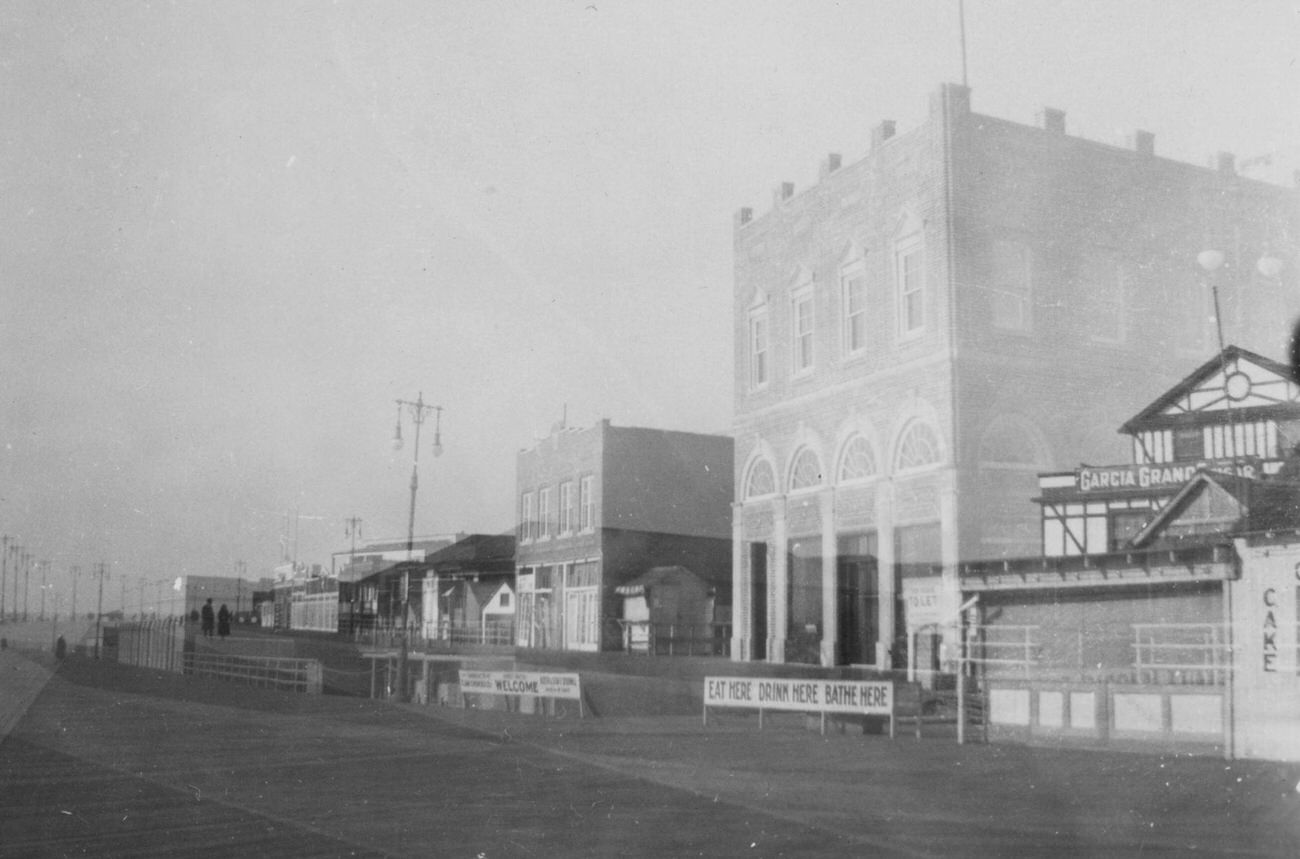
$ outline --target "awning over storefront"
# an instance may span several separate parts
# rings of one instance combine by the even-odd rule
[[[1153,584],[1233,580],[1239,578],[1240,560],[1231,544],[1222,543],[1185,548],[1123,552],[1083,556],[1052,557],[971,563],[960,567],[961,587],[964,592],[1062,589],[1137,586],[1149,586]]]

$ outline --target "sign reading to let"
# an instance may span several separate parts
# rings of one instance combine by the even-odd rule
[[[462,671],[458,673],[462,693],[475,694],[523,695],[547,698],[581,700],[579,674],[563,674],[524,672]]]
[[[904,599],[906,606],[905,618],[907,627],[913,629],[929,625],[941,624],[943,620],[942,580],[936,576],[917,579],[906,579],[902,582]]]
[[[704,707],[727,707],[868,715],[891,715],[893,708],[893,684],[888,681],[850,681],[715,677],[706,677],[704,688]]]

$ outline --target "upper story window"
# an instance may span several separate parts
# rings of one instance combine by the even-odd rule
[[[1116,260],[1104,254],[1090,254],[1084,258],[1079,267],[1079,275],[1074,285],[1078,298],[1084,309],[1084,328],[1092,339],[1100,342],[1119,343],[1125,339],[1126,310],[1125,303],[1126,284],[1123,270]]]
[[[865,272],[860,264],[844,270],[841,277],[841,293],[843,328],[842,336],[846,357],[860,354],[865,350],[867,343],[866,283]]]
[[[793,361],[792,371],[794,375],[806,374],[814,368],[814,310],[813,293],[810,287],[801,290],[793,295],[791,301],[791,349]]]
[[[552,489],[548,487],[540,490],[538,496],[538,522],[539,526],[538,537],[543,538],[548,538],[552,536],[551,502],[552,498]]]
[[[925,328],[925,282],[923,245],[919,235],[901,241],[895,249],[895,274],[897,283],[900,335],[905,337],[919,334]]]
[[[581,477],[579,484],[579,530],[584,531],[594,530],[595,521],[594,512],[593,479],[592,474]]]
[[[560,483],[559,490],[559,533],[564,534],[570,533],[574,530],[575,508],[575,497],[573,480]]]
[[[770,463],[765,459],[760,459],[751,466],[744,488],[744,498],[753,498],[776,494],[775,473]]]
[[[519,538],[522,542],[532,540],[536,535],[536,495],[532,492],[522,494],[521,505]]]
[[[790,490],[794,491],[813,488],[822,484],[822,471],[820,462],[815,452],[805,447],[796,456],[791,469]]]
[[[989,286],[992,324],[997,328],[1014,331],[1029,331],[1032,325],[1032,257],[1028,248],[1019,242],[1000,240],[993,243],[991,254],[991,278]]]
[[[843,483],[858,480],[863,480],[875,476],[878,472],[875,455],[870,443],[863,436],[857,435],[845,447],[841,458],[838,476],[838,481]]]
[[[937,433],[929,424],[916,420],[906,428],[899,442],[896,464],[896,470],[903,471],[934,465],[942,462],[942,448]]]
[[[770,377],[769,354],[769,324],[767,311],[763,310],[752,312],[749,321],[749,380],[751,388],[756,389],[766,386]]]

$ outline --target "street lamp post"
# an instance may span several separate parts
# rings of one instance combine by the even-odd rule
[[[413,448],[413,469],[410,484],[410,500],[408,522],[407,559],[408,565],[413,558],[416,498],[417,494],[420,430],[425,419],[432,413],[435,417],[435,433],[432,449],[435,458],[441,455],[440,422],[442,407],[424,403],[421,391],[414,402],[398,399],[395,431],[392,443],[394,450],[400,450],[403,445],[401,430],[402,409],[406,408],[415,428],[415,436]],[[402,620],[401,649],[399,655],[399,684],[397,693],[399,701],[405,699],[406,644],[409,589],[409,572],[402,575],[401,612]]]

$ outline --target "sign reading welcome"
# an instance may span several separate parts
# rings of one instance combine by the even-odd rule
[[[563,674],[524,672],[462,671],[458,673],[462,693],[475,694],[523,695],[547,698],[557,698],[577,700],[581,699],[579,674]]]
[[[716,677],[705,677],[704,707],[729,707],[869,715],[891,715],[893,708],[893,684],[888,681],[854,681]]]

